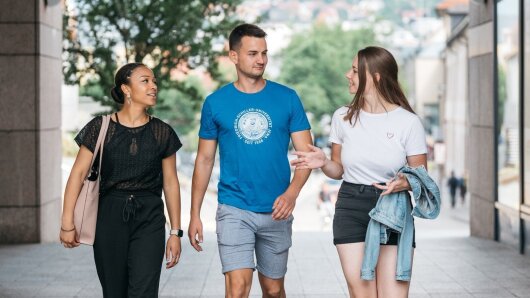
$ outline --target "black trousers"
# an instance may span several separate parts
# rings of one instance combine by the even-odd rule
[[[159,282],[165,247],[165,219],[162,199],[157,195],[146,192],[119,192],[115,191],[100,198],[94,246],[93,245],[95,263],[98,275],[103,291],[103,296],[111,298],[132,297],[158,297]]]

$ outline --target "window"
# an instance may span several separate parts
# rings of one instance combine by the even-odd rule
[[[498,202],[512,209],[519,209],[521,197],[520,188],[521,182],[520,171],[520,129],[521,125],[520,112],[520,47],[519,40],[520,28],[519,24],[520,6],[518,0],[502,0],[497,3],[497,57],[498,61],[497,70],[498,87],[497,91],[497,115],[498,119],[496,127],[498,152],[497,156],[498,168]]]
[[[523,84],[524,88],[524,120],[524,144],[524,202],[526,205],[530,205],[530,0],[526,0],[524,3],[524,54],[524,78],[525,84]]]

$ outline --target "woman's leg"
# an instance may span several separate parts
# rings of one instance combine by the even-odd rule
[[[165,231],[163,227],[160,229],[147,233],[143,233],[136,238],[133,238],[130,243],[129,257],[128,261],[129,269],[129,274],[128,297],[140,297],[144,298],[153,297],[158,297],[159,284],[164,254],[165,240]]]
[[[364,251],[364,242],[360,242],[358,243],[338,244],[336,246],[339,256],[343,272],[347,282],[350,297],[361,298],[377,298],[377,292],[376,281],[367,281],[361,280],[360,275]]]
[[[165,248],[165,219],[163,209],[163,203],[160,197],[156,196],[146,196],[138,195],[132,200],[136,200],[140,207],[136,209],[134,215],[128,220],[131,224],[131,233],[129,243],[128,270],[129,270],[128,287],[128,298],[138,297],[145,298],[158,297],[159,283]]]
[[[377,290],[377,298],[385,298],[389,297],[393,298],[408,297],[410,282],[396,280],[397,252],[397,245],[381,245],[378,263],[376,268]]]
[[[101,199],[99,203],[95,240],[93,247],[95,263],[99,279],[101,284],[104,297],[127,297],[128,273],[127,263],[129,246],[129,229],[127,224],[122,221],[122,209],[124,198],[108,195]]]

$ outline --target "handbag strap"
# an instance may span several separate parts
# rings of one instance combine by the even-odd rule
[[[109,115],[105,115],[103,119],[102,128],[100,134],[102,134],[103,135],[101,143],[101,148],[99,162],[98,170],[99,172],[98,179],[102,178],[101,177],[101,168],[103,156],[104,149],[103,151],[104,145],[104,140],[106,136],[110,121],[111,116]]]
[[[102,116],[102,124],[99,133],[98,137],[93,154],[91,163],[89,169],[92,169],[93,166],[96,158],[101,147],[101,149],[98,172],[99,171],[100,172],[103,149],[104,139],[105,139],[108,128],[110,121],[110,115],[106,115]],[[85,179],[90,175],[90,171],[88,171],[86,176]],[[99,178],[100,174],[99,176],[98,174],[98,180]]]

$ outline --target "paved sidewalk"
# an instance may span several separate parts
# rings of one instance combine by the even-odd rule
[[[436,221],[416,220],[416,235],[417,241],[410,294],[412,298],[429,297],[489,297],[493,298],[516,297],[530,297],[530,256],[519,256],[516,249],[496,242],[468,237],[468,205],[460,206],[453,210],[447,209],[446,204],[440,216]],[[91,247],[84,246],[73,250],[65,249],[57,243],[45,244],[0,246],[0,297],[101,297],[101,292],[94,265]],[[307,232],[310,223],[318,221],[318,212],[310,210],[314,205],[312,197],[308,194],[295,211],[295,229],[286,278],[287,297],[347,297],[347,290],[336,251],[332,243],[331,231],[319,229]],[[189,244],[187,238],[183,238],[183,251],[180,263],[172,270],[163,270],[160,285],[160,297],[224,297],[224,281],[211,222],[205,222],[208,231],[205,236],[204,252],[196,253]],[[215,200],[210,199],[205,206],[203,220],[213,219]],[[254,298],[262,296],[255,273],[251,294]],[[306,188],[308,193],[317,193],[315,188]],[[183,218],[183,223],[187,223],[187,219]]]
[[[446,210],[439,221],[430,222],[417,220],[418,247],[415,254],[413,280],[411,286],[410,297],[530,297],[530,258],[517,254],[515,249],[496,242],[467,237],[466,223],[455,219],[455,215]],[[0,246],[0,297],[102,297],[93,262],[91,247],[82,247],[68,251],[57,244],[25,245]],[[289,297],[347,297],[347,291],[336,252],[331,243],[331,232],[296,232],[293,237],[294,242],[289,261],[289,270],[286,279],[286,289]],[[222,297],[224,284],[217,252],[214,233],[210,232],[205,237],[204,251],[196,254],[185,241],[181,261],[175,269],[163,271],[160,286],[161,297]],[[251,294],[255,297],[262,295],[255,277]]]
[[[498,243],[472,238],[443,238],[441,239],[418,239],[410,297],[530,297],[530,259],[516,254],[514,250]],[[0,247],[0,297],[100,297],[101,293],[92,259],[91,249],[87,247],[71,250],[65,250],[57,244],[45,244],[41,245],[6,246]],[[294,243],[289,262],[289,270],[286,280],[286,289],[289,297],[347,297],[347,292],[337,256],[329,234],[322,232],[299,232],[294,235]],[[207,234],[204,252],[197,254],[186,244],[179,266],[172,270],[163,270],[161,281],[161,297],[222,297],[224,283],[222,277],[213,234]],[[257,298],[261,295],[258,284],[255,278],[251,295]]]

